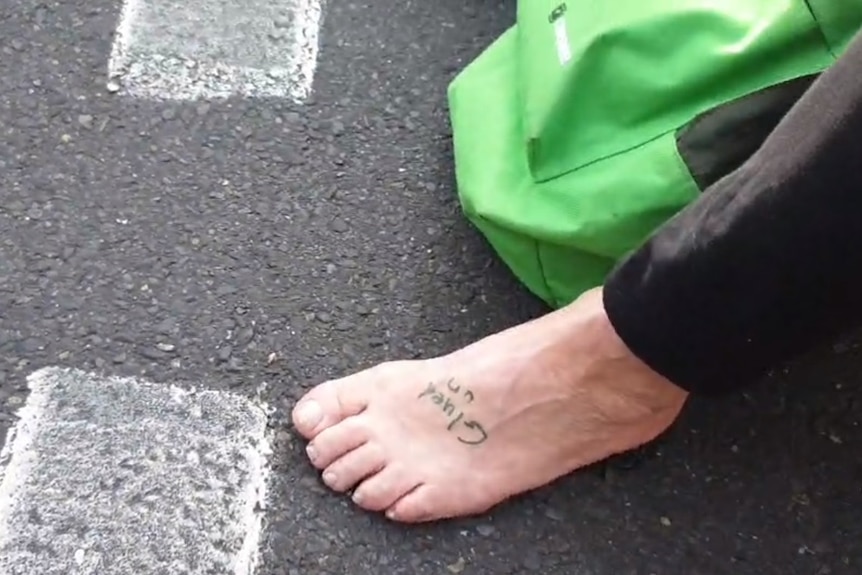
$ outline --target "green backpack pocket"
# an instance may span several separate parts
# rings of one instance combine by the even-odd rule
[[[855,29],[845,21],[862,22],[862,0],[842,0],[842,26],[831,26],[829,38],[803,0],[730,0],[705,9],[702,0],[597,3],[585,0],[563,3],[534,0],[518,4],[518,21],[457,76],[448,88],[458,192],[464,212],[526,287],[554,308],[568,304],[585,291],[602,283],[612,266],[707,187],[748,159],[821,70],[830,65]]]

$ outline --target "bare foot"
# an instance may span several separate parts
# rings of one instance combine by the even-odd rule
[[[353,491],[353,501],[367,510],[385,511],[388,518],[403,522],[421,522],[481,513],[510,497],[544,485],[569,472],[650,441],[672,425],[687,398],[686,393],[652,371],[630,353],[612,329],[602,307],[601,289],[596,289],[564,309],[494,335],[448,355],[433,359],[385,363],[345,378],[320,384],[299,401],[293,412],[294,426],[310,441],[307,450],[312,464],[323,472],[323,481],[336,492]]]

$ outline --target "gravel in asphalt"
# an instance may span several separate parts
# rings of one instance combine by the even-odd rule
[[[673,431],[649,449],[596,466],[501,507],[487,517],[420,527],[392,525],[327,492],[304,458],[303,447],[286,424],[292,402],[313,384],[384,360],[436,355],[541,313],[543,309],[521,289],[459,212],[454,189],[445,87],[454,75],[515,20],[513,0],[327,2],[312,97],[302,105],[278,98],[167,102],[128,98],[106,89],[107,64],[120,1],[5,0],[0,12],[0,441],[25,397],[28,373],[53,365],[162,382],[190,381],[211,389],[252,395],[265,382],[267,401],[274,406],[274,487],[263,540],[261,575],[570,573],[580,575],[815,575],[854,574],[862,571],[860,465],[860,347],[853,336],[777,372],[748,393],[710,402],[694,401]]]

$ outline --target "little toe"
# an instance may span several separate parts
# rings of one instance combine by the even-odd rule
[[[387,509],[386,516],[391,520],[404,523],[416,523],[427,522],[456,517],[469,516],[487,511],[490,507],[490,500],[488,494],[472,496],[468,493],[460,490],[454,492],[439,485],[423,484],[404,496]]]
[[[366,391],[368,386],[364,382],[368,379],[365,374],[361,373],[342,379],[329,381],[319,384],[301,398],[295,406],[292,412],[292,419],[295,427],[305,438],[311,439],[325,429],[341,421],[345,418],[359,413],[367,407],[368,399]]]
[[[386,516],[389,520],[405,523],[418,523],[431,520],[433,516],[429,499],[429,489],[425,484],[420,486],[408,493],[391,505],[386,511]]]
[[[346,454],[358,448],[367,442],[370,437],[366,428],[355,415],[322,430],[306,447],[306,452],[313,465],[319,469],[323,469]]]
[[[323,473],[322,477],[327,486],[338,492],[344,492],[352,488],[359,482],[382,469],[386,463],[385,455],[383,450],[377,443],[365,443],[365,444],[347,453],[327,467]]]
[[[401,465],[395,464],[389,464],[377,473],[369,477],[358,486],[353,494],[353,501],[361,507],[370,511],[381,511],[390,507],[397,501],[413,490],[420,484],[420,480],[408,469]]]

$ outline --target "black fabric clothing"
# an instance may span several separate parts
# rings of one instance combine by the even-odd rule
[[[768,370],[862,323],[862,32],[838,60],[815,81],[757,151],[745,164],[704,191],[703,195],[662,226],[648,241],[617,266],[604,285],[604,303],[612,325],[633,352],[651,367],[693,394],[719,394],[734,391],[761,378]]]

